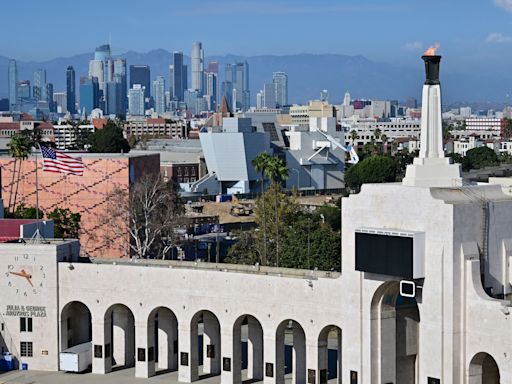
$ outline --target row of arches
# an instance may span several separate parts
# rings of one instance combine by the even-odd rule
[[[234,383],[263,381],[264,376],[274,377],[277,383],[291,382],[301,384],[308,382],[326,383],[330,380],[341,382],[341,356],[342,336],[341,329],[334,325],[324,327],[318,337],[318,371],[313,373],[306,369],[306,336],[303,328],[297,321],[290,319],[282,321],[276,329],[275,362],[264,362],[264,337],[262,325],[253,315],[241,315],[232,326],[232,348],[229,358],[221,355],[221,327],[216,315],[207,310],[199,311],[192,317],[188,334],[190,346],[186,351],[179,351],[177,316],[167,307],[155,308],[148,317],[146,348],[138,348],[135,319],[132,311],[124,304],[115,304],[106,311],[103,321],[104,349],[101,354],[105,359],[106,371],[123,369],[134,367],[138,361],[148,361],[150,375],[178,370],[179,365],[190,367],[190,382],[217,375],[224,371],[231,372]],[[61,313],[61,350],[94,340],[90,311],[86,305],[77,301],[66,304]]]

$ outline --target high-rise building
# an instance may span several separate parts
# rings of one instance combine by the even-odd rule
[[[219,62],[217,61],[209,61],[207,67],[206,72],[213,73],[214,73],[218,75],[219,71]]]
[[[225,70],[225,76],[226,82],[230,82],[232,85],[232,100],[229,106],[231,110],[236,111],[237,109],[243,111],[249,109],[250,105],[249,75],[249,66],[247,62],[240,62],[233,64],[227,64]],[[226,94],[226,98],[229,100]]]
[[[118,58],[113,61],[113,81],[119,83],[118,92],[119,92],[118,99],[118,104],[116,108],[117,110],[116,115],[125,115],[127,108],[127,90],[128,86],[127,81],[127,73],[126,60],[124,59]]]
[[[80,77],[80,109],[82,114],[85,108],[85,114],[88,115],[90,114],[92,110],[99,107],[99,97],[100,95],[98,78],[94,77]]]
[[[263,105],[265,108],[269,108],[271,109],[276,108],[276,100],[275,87],[274,83],[270,83],[268,84],[264,84],[263,95]]]
[[[329,103],[329,94],[328,90],[325,89],[320,92],[320,101],[327,103]]]
[[[56,107],[54,106],[53,99],[54,90],[53,85],[52,83],[46,83],[45,90],[45,101],[47,102],[48,106],[50,112],[56,112]]]
[[[264,94],[263,90],[260,90],[256,95],[256,108],[259,109],[264,108]]]
[[[67,93],[65,92],[54,92],[53,99],[54,105],[57,113],[64,113],[68,112],[67,103],[68,98],[67,97]],[[76,106],[75,109],[76,111]]]
[[[130,65],[130,89],[133,89],[134,85],[138,84],[144,88],[144,98],[149,101],[151,94],[150,85],[150,69],[149,65]]]
[[[165,81],[164,77],[160,76],[153,81],[153,95],[154,101],[155,111],[158,115],[162,115],[166,110],[165,105]]]
[[[110,58],[111,54],[111,49],[109,44],[106,44],[99,46],[95,49],[94,60],[97,60],[105,62]]]
[[[192,46],[191,59],[192,70],[191,89],[196,90],[202,95],[203,91],[203,86],[204,78],[203,80],[204,72],[204,53],[201,42],[194,42]]]
[[[144,116],[145,112],[145,91],[144,87],[140,84],[134,84],[132,88],[130,89],[128,94],[129,106],[129,114],[132,116]]]
[[[348,106],[346,107],[350,106],[351,101],[351,97],[349,92],[346,92],[344,96],[343,105],[344,106]]]
[[[66,72],[66,98],[67,96],[66,104],[66,108],[64,108],[64,112],[66,109],[72,115],[76,114],[76,88],[75,71],[73,66],[68,66]]]
[[[45,101],[47,100],[46,89],[46,70],[42,69],[37,69],[33,74],[33,96],[36,100],[41,101]]]
[[[217,73],[213,72],[205,72],[205,81],[204,96],[206,96],[208,101],[208,109],[214,112],[217,108],[218,98],[218,77]]]
[[[170,78],[171,94],[173,99],[180,101],[184,101],[184,90],[188,88],[187,79],[188,81],[187,72],[187,66],[183,64],[183,53],[176,50],[173,54],[173,63],[170,68]]]
[[[105,84],[111,76],[111,71],[109,71],[109,67],[108,63],[111,58],[111,49],[109,44],[105,44],[95,48],[94,59],[89,62],[89,77],[96,77],[98,80],[99,88],[102,92],[105,88]]]
[[[9,107],[10,111],[14,111],[18,109],[18,94],[17,90],[18,84],[18,73],[16,61],[12,58],[9,62],[8,73],[8,79],[9,101]]]
[[[30,99],[31,97],[31,85],[29,80],[19,80],[18,83],[17,92],[18,100]]]
[[[224,98],[226,102],[227,106],[230,111],[233,109],[233,85],[231,81],[223,81],[222,84],[221,88],[221,92],[222,98]]]
[[[111,81],[106,83],[104,92],[105,102],[105,108],[104,112],[108,115],[114,115],[118,116],[123,115],[127,112],[121,108],[122,101],[121,100],[121,81]]]
[[[288,75],[284,72],[273,72],[273,80],[275,91],[275,98],[276,106],[280,108],[281,107],[288,105]]]

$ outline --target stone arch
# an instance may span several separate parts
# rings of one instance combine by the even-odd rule
[[[420,316],[418,307],[415,299],[402,297],[399,293],[399,281],[390,281],[382,284],[376,291],[372,299],[371,308],[371,382],[380,383],[392,382],[398,384],[413,384],[417,382],[418,369],[417,369],[419,337],[419,328]]]
[[[468,384],[500,384],[500,375],[499,368],[494,358],[489,354],[484,352],[480,352],[475,355],[472,359],[469,365],[468,374]]]
[[[148,316],[148,361],[151,366],[149,370],[157,372],[174,371],[178,369],[178,323],[176,315],[171,309],[162,306],[153,309]]]
[[[80,301],[71,301],[62,308],[60,316],[60,349],[61,351],[74,346],[92,341],[92,317],[91,312],[87,305]]]
[[[135,366],[135,319],[132,311],[128,306],[118,303],[111,305],[105,312],[104,317],[105,359],[109,360],[110,366],[112,370],[124,369]]]
[[[213,312],[206,310],[197,311],[192,318],[190,324],[190,355],[191,377],[193,381],[201,378],[215,376],[221,374],[221,344],[220,323],[217,317]]]
[[[276,331],[276,350],[275,354],[276,358],[275,365],[276,383],[280,384],[284,383],[286,375],[291,373],[292,383],[299,384],[306,384],[306,341],[304,329],[297,321],[290,319],[286,319],[279,324]]]
[[[317,370],[319,377],[317,382],[324,384],[331,380],[336,379],[336,383],[341,383],[342,369],[341,349],[342,347],[342,331],[340,327],[333,325],[328,325],[321,330],[318,337],[318,366]]]
[[[233,329],[233,354],[232,361],[233,383],[241,383],[243,379],[250,381],[259,381],[263,379],[263,329],[258,319],[251,315],[242,315],[234,322]],[[246,369],[246,374],[242,373]]]

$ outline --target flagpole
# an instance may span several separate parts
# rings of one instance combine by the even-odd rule
[[[35,161],[35,165],[36,187],[36,215],[37,225],[36,232],[34,235],[36,241],[41,239],[40,229],[39,214],[39,200],[38,193],[39,189],[38,178],[38,150],[40,150],[40,146],[38,142],[36,142]]]

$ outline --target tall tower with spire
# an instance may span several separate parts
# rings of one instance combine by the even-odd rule
[[[460,165],[456,164],[451,164],[451,158],[445,157],[443,146],[441,110],[441,91],[439,77],[439,71],[441,56],[434,54],[436,48],[432,47],[423,54],[422,58],[425,64],[426,76],[426,80],[423,87],[420,151],[419,157],[415,158],[413,164],[409,165],[406,170],[406,175],[403,181],[403,185],[425,187],[450,187],[462,185],[462,181],[460,169]]]

